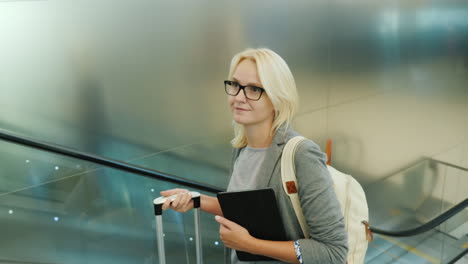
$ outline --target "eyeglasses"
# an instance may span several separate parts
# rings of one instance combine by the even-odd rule
[[[229,95],[233,96],[237,96],[242,89],[246,98],[252,100],[256,101],[260,99],[262,95],[265,91],[263,88],[249,85],[247,86],[243,86],[238,83],[239,82],[225,80],[227,81],[224,81],[225,87],[225,92]]]

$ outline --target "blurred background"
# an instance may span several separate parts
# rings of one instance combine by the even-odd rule
[[[301,105],[293,126],[299,132],[312,139],[324,149],[327,138],[333,141],[333,166],[355,177],[366,190],[375,224],[385,227],[405,226],[426,221],[468,197],[468,176],[466,171],[433,163],[439,161],[468,169],[468,0],[388,0],[238,1],[178,0],[174,1],[140,0],[59,1],[53,0],[0,0],[0,128],[20,135],[119,160],[223,188],[227,187],[231,150],[229,142],[233,136],[231,120],[223,85],[233,55],[248,47],[268,47],[280,54],[288,63],[296,79]],[[142,205],[157,196],[158,192],[173,185],[119,172],[88,163],[0,141],[0,217],[2,237],[0,241],[0,260],[33,261],[48,263],[80,263],[76,249],[88,258],[83,263],[104,263],[109,255],[122,253],[121,263],[153,263],[155,257],[151,253],[155,246],[151,203]],[[133,226],[138,234],[131,235],[147,248],[127,254],[121,252],[128,244],[128,237],[118,242],[115,233]],[[211,247],[215,259],[223,254],[215,230],[206,247]],[[404,215],[405,209],[409,209],[412,221],[383,223],[390,216]],[[171,223],[179,221],[189,226],[191,217],[171,214]],[[29,244],[45,247],[36,251],[20,250]],[[451,229],[463,226],[462,233],[468,229],[465,217]],[[66,216],[71,220],[66,226],[56,227]],[[189,227],[181,231],[174,226],[175,234],[189,234]],[[106,236],[97,237],[96,233],[104,232],[103,225],[110,229]],[[45,217],[43,226],[35,219],[37,214]],[[211,217],[206,217],[206,226],[215,225]],[[77,236],[72,244],[68,231]],[[51,235],[47,240],[42,227]],[[118,217],[123,225],[114,223]]]

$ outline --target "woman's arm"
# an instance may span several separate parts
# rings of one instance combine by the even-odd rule
[[[337,199],[333,186],[332,180],[325,163],[326,157],[314,142],[308,140],[301,143],[296,150],[295,160],[296,178],[297,176],[299,196],[305,219],[310,229],[310,239],[299,239],[302,256],[304,263],[318,263],[329,264],[345,263],[347,255],[347,234],[345,228],[344,219],[341,211],[341,207]]]
[[[252,249],[250,253],[258,255],[263,255],[289,263],[299,264],[296,254],[293,241],[269,241],[265,240],[255,239],[255,245]]]
[[[246,252],[253,254],[266,256],[286,262],[298,264],[299,262],[296,255],[293,241],[271,241],[258,239],[253,237],[249,234],[248,230],[237,224],[223,217],[217,216],[215,218],[220,224],[220,237],[225,245],[226,247]]]
[[[172,195],[177,194],[177,198],[172,202],[168,200],[164,203],[162,209],[165,210],[169,208],[176,211],[181,212],[186,212],[189,210],[193,209],[193,203],[192,198],[187,189],[180,189],[176,188],[178,189],[174,189],[163,191],[160,194],[163,196],[168,196]],[[217,198],[210,196],[201,194],[200,199],[200,209],[205,212],[215,215],[223,215]]]
[[[218,199],[215,197],[210,196],[201,194],[201,198],[200,205],[202,211],[215,215],[219,215],[223,216],[223,215]]]

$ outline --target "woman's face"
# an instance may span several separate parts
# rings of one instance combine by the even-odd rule
[[[264,92],[258,101],[251,100],[246,98],[243,89],[235,96],[229,96],[228,102],[229,102],[234,121],[239,124],[246,126],[259,125],[263,125],[267,124],[272,125],[274,117],[274,108],[267,94]],[[263,87],[259,79],[257,72],[256,63],[247,59],[241,62],[237,67],[234,73],[232,81],[237,81],[241,86],[250,85],[259,87]]]

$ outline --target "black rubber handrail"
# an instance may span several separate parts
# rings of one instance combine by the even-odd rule
[[[16,135],[10,132],[0,129],[0,139],[22,145],[74,158],[88,161],[105,166],[144,176],[167,181],[202,190],[214,193],[223,192],[224,190],[218,187],[201,183],[169,174],[114,160],[100,156],[82,152],[68,148]],[[430,230],[436,227],[449,219],[468,206],[468,198],[463,201],[432,220],[416,228],[400,231],[388,231],[370,227],[371,231],[378,234],[400,237],[417,235]]]
[[[391,236],[400,237],[412,236],[420,234],[428,231],[433,229],[448,220],[461,211],[465,209],[468,205],[468,197],[465,200],[459,203],[440,215],[428,222],[418,227],[406,230],[398,231],[389,231],[371,227],[371,231],[374,233]]]
[[[19,136],[7,131],[0,129],[0,139],[33,148],[78,159],[117,169],[136,174],[152,178],[166,181],[210,192],[216,193],[225,191],[216,186],[206,184],[187,179],[166,173],[134,165],[124,162],[111,159],[101,156],[78,151],[66,147],[40,141],[22,136]]]

